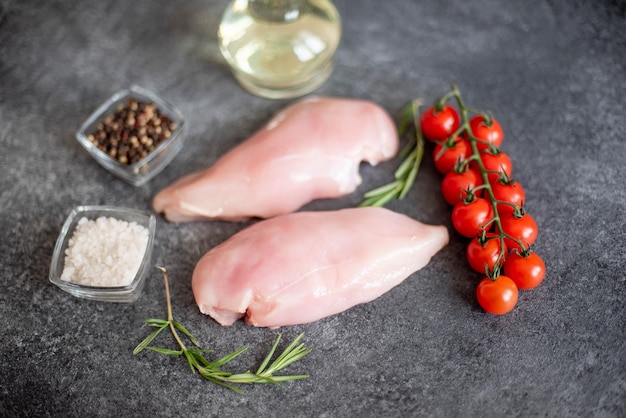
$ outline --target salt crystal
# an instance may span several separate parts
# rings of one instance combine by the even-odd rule
[[[84,217],[79,220],[65,252],[65,267],[61,276],[62,280],[90,286],[112,287],[129,285],[137,274],[148,244],[149,232],[147,228],[134,222],[128,222],[110,217],[100,217],[95,220],[89,220]]]

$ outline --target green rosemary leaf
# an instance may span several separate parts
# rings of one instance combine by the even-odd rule
[[[233,385],[231,385],[225,381],[221,379],[215,378],[213,374],[209,372],[205,371],[204,372],[200,372],[201,376],[205,379],[211,382],[229,389],[239,394],[243,394],[244,392],[239,388]]]
[[[230,376],[228,382],[245,384],[260,383],[264,383],[279,384],[283,382],[306,379],[310,377],[309,375],[290,375],[268,376],[261,376],[253,374],[249,372]]]
[[[418,171],[417,166],[416,168],[415,164],[409,172],[406,179],[401,191],[398,196],[398,200],[402,200],[410,190],[413,185],[417,175]]]
[[[398,159],[402,160],[408,156],[413,150],[415,148],[415,144],[411,141],[408,141],[397,155]]]
[[[166,323],[166,325],[158,329],[153,332],[141,342],[137,345],[133,351],[133,355],[135,355],[142,351],[144,349],[148,347],[149,345],[159,334],[167,325]]]
[[[269,362],[273,356],[281,338],[281,334],[279,333],[272,347],[261,364],[257,370],[256,374],[258,375],[262,373],[265,369],[269,363]]]
[[[285,360],[289,358],[292,353],[293,352],[299,348],[304,346],[302,344],[298,347],[296,348],[297,345],[301,338],[302,338],[303,334],[299,334],[292,342],[288,347],[287,346],[278,358],[277,358],[273,364],[274,365],[279,365],[286,361]],[[280,369],[275,369],[278,370]]]
[[[271,376],[274,381],[279,383],[288,381],[301,380],[311,377],[307,374],[303,375],[287,375]]]
[[[247,347],[243,347],[227,355],[216,361],[211,363],[210,366],[216,368],[221,366],[229,362],[244,352],[249,348]]]
[[[303,336],[301,333],[282,353],[270,366],[266,371],[273,375],[276,372],[286,367],[290,364],[300,359],[309,353],[311,349],[307,349],[303,344],[298,344],[300,340]]]
[[[182,350],[183,353],[185,357],[192,372],[192,373],[196,373],[196,369],[200,369],[199,365],[198,364],[195,360],[193,356],[189,351],[190,350]]]
[[[398,194],[401,189],[402,183],[396,185],[396,187],[383,195],[372,198],[372,199],[367,206],[381,207],[383,206],[392,200],[397,197]]]
[[[376,206],[374,203],[378,200],[378,196],[375,196],[364,200],[357,205],[359,207],[363,207]]]
[[[248,371],[248,372],[229,376],[227,379],[229,382],[236,383],[246,384],[261,383],[265,383],[278,384],[279,382],[275,380],[272,376],[268,375],[264,375],[254,374]]]
[[[168,325],[168,321],[166,320],[151,318],[142,321],[150,326],[166,326]]]
[[[414,105],[412,101],[408,103],[402,107],[399,113],[399,118],[398,125],[397,129],[399,137],[403,137],[406,133],[411,127],[414,121],[413,113],[413,109]]]
[[[212,376],[214,378],[225,381],[225,380],[229,379],[232,374],[232,373],[217,368],[203,367],[197,370],[201,370],[208,375]]]
[[[396,198],[397,194],[397,190],[393,190],[395,191],[390,192],[385,195],[381,196],[378,200],[374,201],[371,206],[378,207],[382,207],[384,206],[391,201]]]
[[[416,154],[416,152],[412,151],[396,170],[393,176],[399,181],[403,180],[407,175],[410,169],[414,166]]]
[[[194,357],[198,363],[205,367],[211,367],[211,363],[204,357],[203,353],[212,351],[210,350],[200,350],[190,349],[186,351],[188,351],[190,355]]]
[[[302,343],[297,349],[291,351],[288,356],[284,357],[276,367],[276,372],[282,369],[299,360],[310,353],[311,349],[306,348]]]
[[[179,355],[183,354],[183,350],[175,350],[164,348],[148,346],[146,349],[154,351],[162,354],[171,355]]]
[[[195,346],[199,348],[200,344],[196,338],[180,323],[178,321],[172,320],[174,327],[186,335]]]
[[[397,188],[401,183],[401,181],[394,181],[378,187],[369,191],[363,195],[365,198],[376,197],[386,193],[391,190],[393,190]]]
[[[400,193],[398,197],[399,200],[402,200],[410,190],[414,183],[418,173],[424,154],[425,150],[425,146],[423,137],[420,128],[418,127],[415,132],[416,141],[415,148],[411,154],[410,158],[407,158],[407,161],[411,160],[413,164],[410,170],[405,179],[405,182]]]

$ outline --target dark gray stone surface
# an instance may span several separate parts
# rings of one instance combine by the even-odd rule
[[[471,272],[464,258],[465,240],[453,233],[451,242],[428,266],[377,300],[312,324],[282,329],[288,340],[302,331],[313,353],[287,371],[311,373],[310,380],[274,386],[245,387],[245,395],[235,394],[192,375],[183,360],[147,353],[134,357],[131,349],[148,333],[141,320],[164,315],[164,288],[157,270],[151,274],[141,299],[131,305],[107,304],[76,299],[50,284],[47,277],[52,250],[63,221],[74,205],[101,204],[148,208],[155,192],[182,175],[206,166],[257,129],[275,111],[287,103],[256,98],[241,90],[219,60],[214,34],[226,1],[0,1],[0,299],[0,416],[255,416],[314,417],[375,416],[498,417],[503,416],[626,417],[626,278],[625,165],[626,23],[624,2],[568,0],[539,1],[337,0],[345,28],[333,75],[317,94],[373,99],[392,112],[416,96],[431,102],[456,81],[471,106],[492,110],[505,129],[504,149],[514,159],[514,175],[527,189],[527,208],[541,226],[536,250],[547,263],[547,279],[537,290],[523,292],[513,313],[498,317],[482,313],[473,294],[479,276]],[[134,188],[116,179],[94,163],[73,137],[85,117],[110,94],[133,83],[155,90],[180,108],[189,121],[185,148],[166,170],[144,187]],[[190,274],[200,255],[246,225],[218,222],[171,225],[159,219],[154,262],[169,267],[175,316],[219,355],[249,343],[251,349],[233,364],[233,371],[257,365],[279,330],[254,329],[241,323],[224,329],[198,312],[191,293]],[[425,222],[449,224],[450,210],[439,195],[439,176],[427,158],[412,194],[390,207]],[[306,209],[333,209],[357,204],[363,191],[388,179],[395,164],[384,164],[377,168],[363,167],[364,184],[358,193],[337,200],[313,202]]]

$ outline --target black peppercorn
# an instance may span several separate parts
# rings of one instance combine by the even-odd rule
[[[153,103],[145,103],[131,97],[125,104],[120,104],[114,113],[105,117],[97,126],[95,131],[87,136],[88,140],[99,149],[122,164],[134,164],[147,156],[163,142],[168,139],[176,128],[176,123],[163,115]]]

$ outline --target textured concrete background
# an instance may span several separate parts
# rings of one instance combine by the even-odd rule
[[[625,182],[626,6],[624,2],[568,0],[538,1],[336,0],[345,26],[332,77],[317,94],[371,99],[393,112],[415,96],[431,102],[456,81],[469,105],[492,110],[505,129],[504,149],[514,159],[514,175],[526,188],[528,209],[541,226],[536,250],[547,261],[547,278],[538,289],[522,293],[515,311],[499,318],[482,313],[473,294],[480,276],[471,272],[464,258],[465,240],[453,233],[451,243],[425,268],[378,300],[316,323],[282,329],[287,340],[302,332],[313,353],[286,371],[312,374],[309,380],[276,386],[246,387],[243,397],[202,380],[180,359],[145,353],[133,358],[132,349],[148,333],[141,320],[166,315],[162,279],[156,270],[151,274],[142,297],[135,304],[121,305],[76,300],[47,282],[52,248],[63,222],[73,205],[102,204],[147,208],[154,193],[183,174],[205,167],[256,130],[273,112],[288,103],[253,97],[240,89],[218,57],[214,34],[226,1],[32,1],[0,0],[0,293],[0,416],[256,416],[313,417],[374,416],[498,417],[503,416],[626,417],[626,263]],[[134,188],[107,174],[78,144],[73,135],[87,115],[115,91],[135,83],[154,90],[178,106],[189,120],[186,147],[166,170],[144,187]],[[253,328],[240,323],[226,329],[199,314],[192,297],[189,275],[200,255],[246,225],[217,222],[171,225],[159,219],[154,261],[169,268],[175,316],[220,356],[248,343],[251,349],[232,365],[235,371],[256,366],[279,331]],[[411,195],[390,207],[425,222],[449,224],[450,211],[438,192],[440,177],[427,159]],[[313,202],[307,209],[331,209],[356,205],[363,191],[387,180],[395,167],[392,162],[373,169],[363,166],[364,185],[357,193],[337,200]]]

